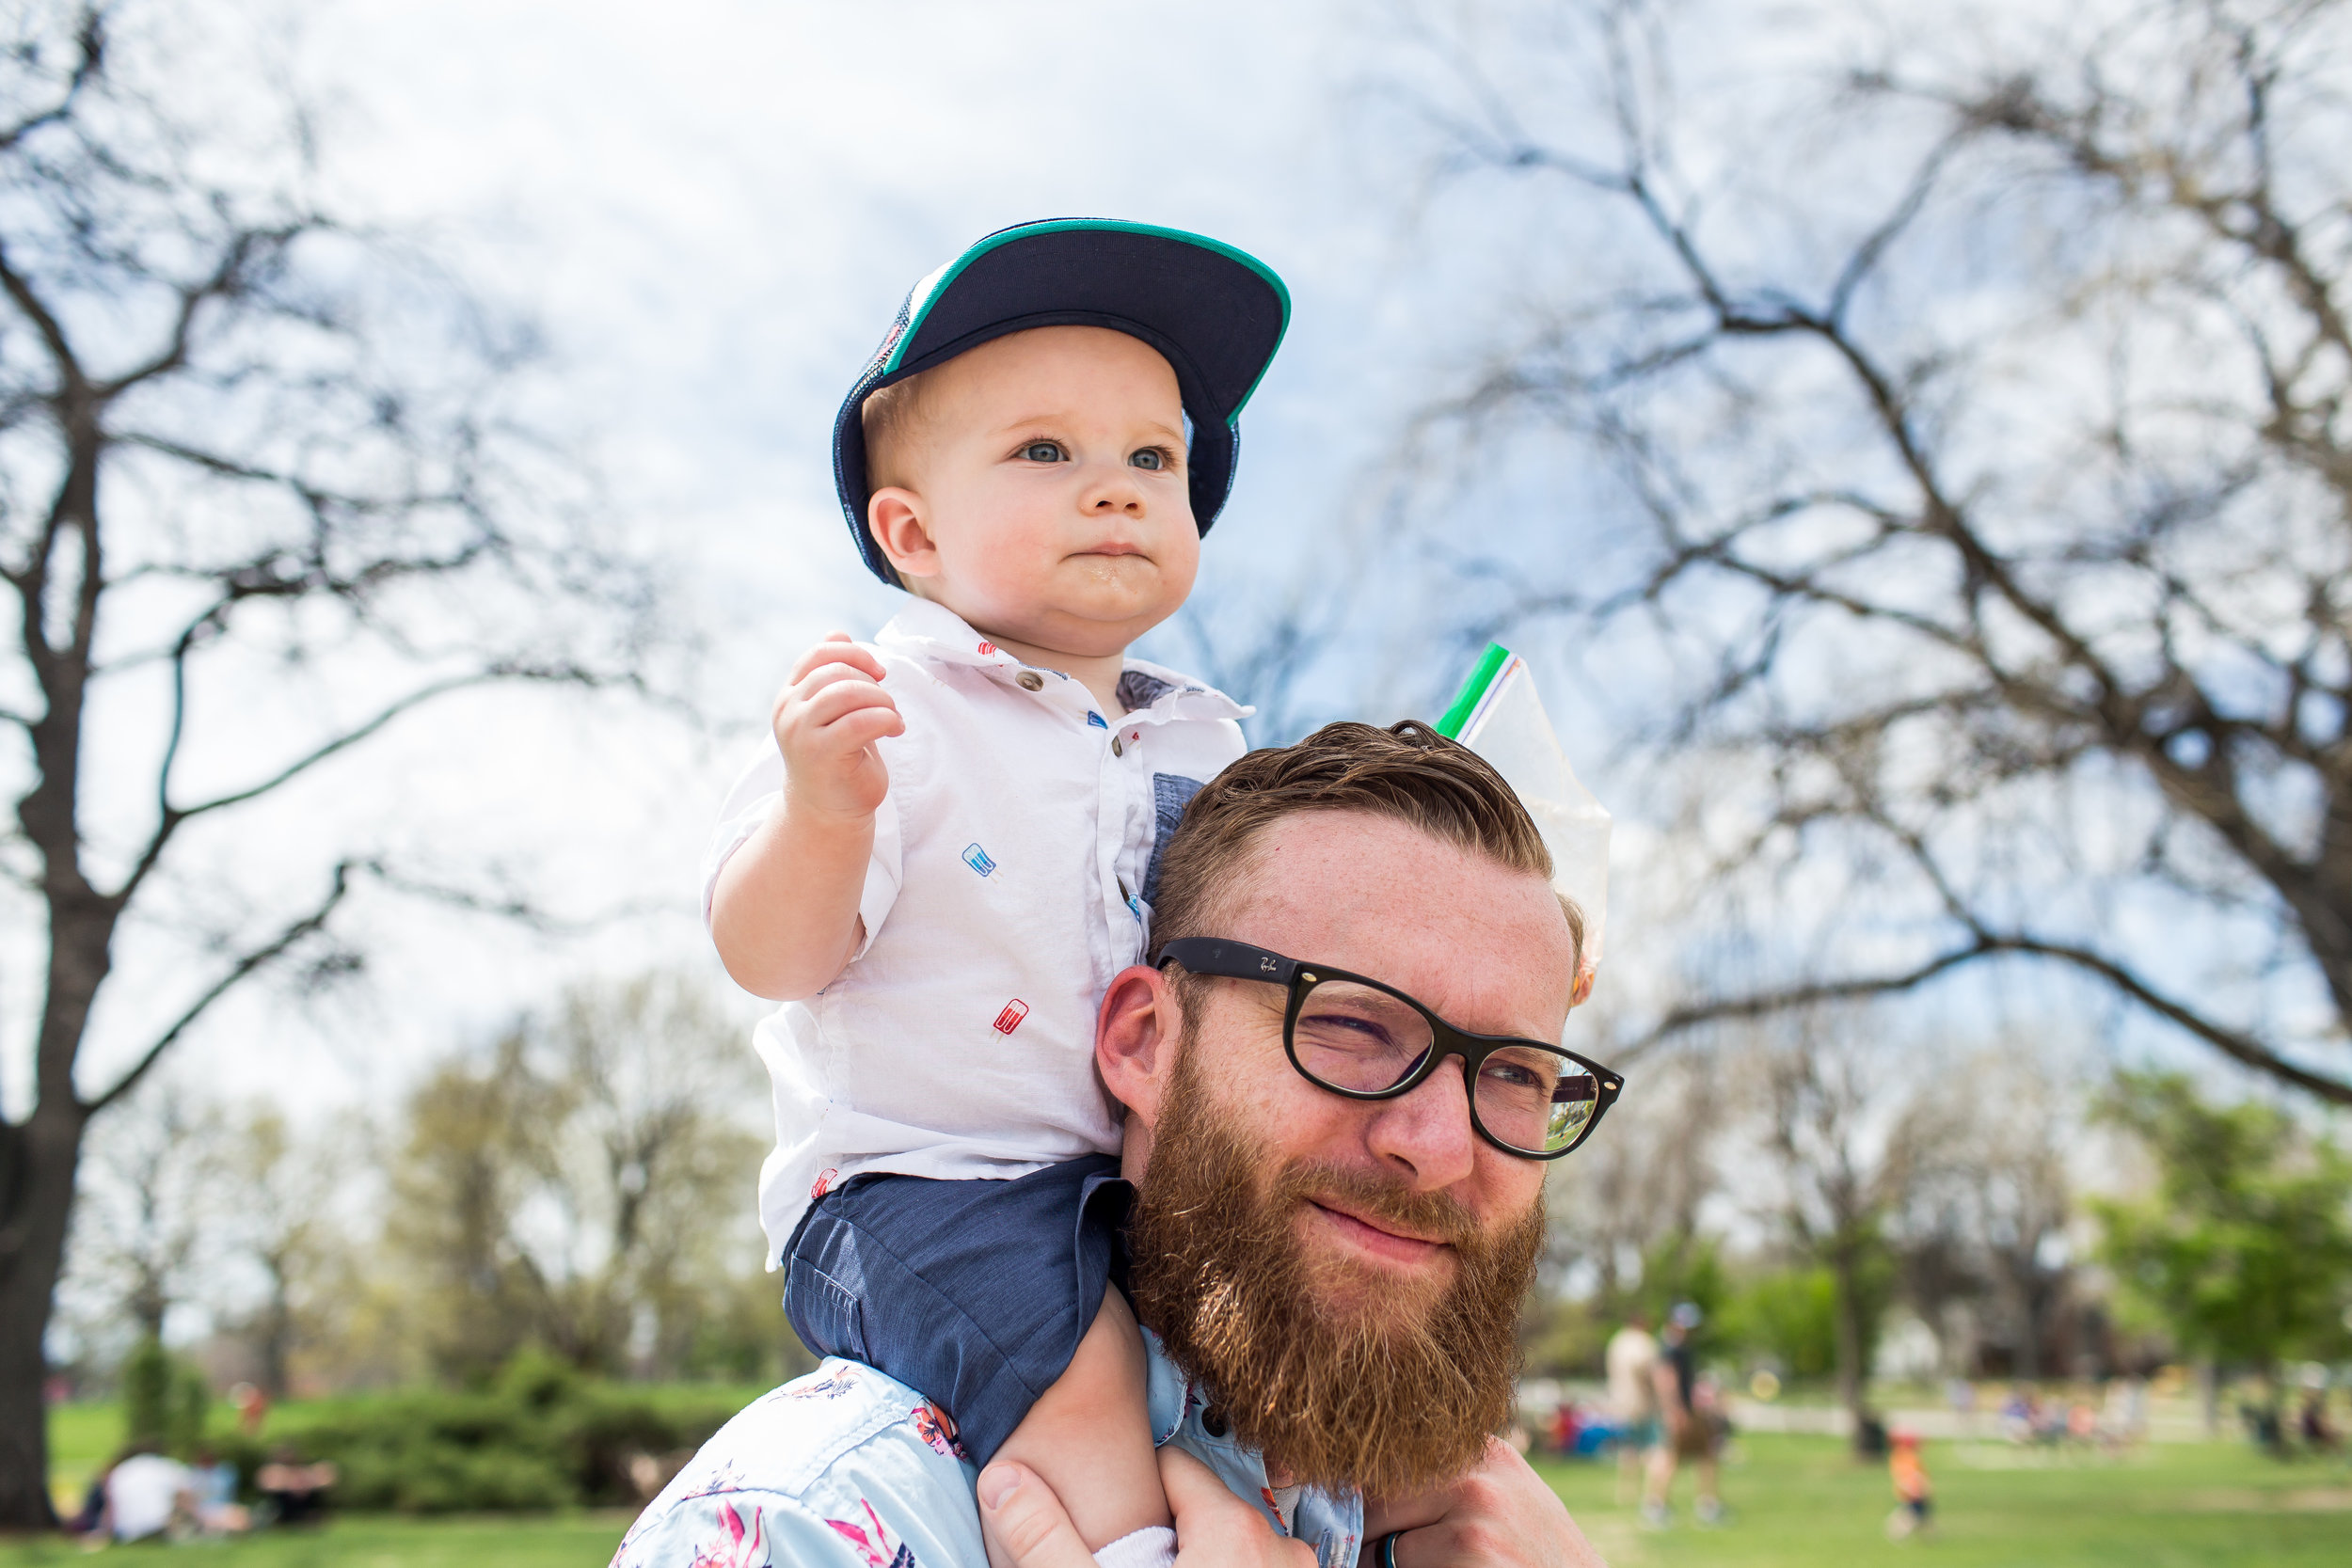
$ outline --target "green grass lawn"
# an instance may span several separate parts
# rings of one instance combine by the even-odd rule
[[[1832,1439],[1761,1435],[1745,1439],[1724,1477],[1732,1520],[1722,1528],[1699,1529],[1689,1523],[1690,1480],[1677,1481],[1677,1525],[1657,1534],[1637,1528],[1633,1510],[1615,1503],[1613,1465],[1545,1462],[1541,1467],[1614,1568],[1702,1563],[1735,1568],[1931,1563],[1938,1568],[2184,1568],[2228,1564],[2340,1566],[2352,1561],[2352,1470],[2341,1462],[2272,1463],[2239,1443],[2150,1445],[2122,1459],[2064,1458],[1991,1444],[1931,1443],[1926,1450],[1938,1498],[1936,1528],[1929,1539],[1894,1544],[1881,1528],[1892,1501],[1883,1466],[1855,1465]],[[448,1568],[493,1562],[516,1568],[601,1568],[628,1521],[626,1513],[585,1513],[541,1517],[340,1517],[317,1533],[283,1533],[186,1548],[184,1560],[223,1568]],[[79,1561],[78,1547],[57,1540],[0,1544],[0,1568]],[[62,1462],[92,1434],[103,1450],[116,1429],[94,1422],[89,1434],[54,1431]]]
[[[1935,1525],[1928,1538],[1892,1544],[1882,1531],[1893,1500],[1883,1465],[1857,1465],[1835,1439],[1758,1435],[1742,1440],[1723,1478],[1731,1520],[1720,1528],[1698,1528],[1691,1523],[1692,1480],[1677,1478],[1675,1524],[1660,1533],[1638,1528],[1633,1510],[1614,1502],[1614,1465],[1548,1464],[1540,1465],[1613,1568],[1693,1564],[1754,1567],[1935,1563],[1936,1568],[2184,1568],[2223,1564],[2343,1565],[2352,1561],[2352,1472],[2342,1461],[2278,1463],[2238,1443],[2147,1445],[2124,1458],[2063,1457],[1991,1443],[1931,1442],[1924,1452],[1935,1488]]]
[[[113,1401],[58,1403],[49,1410],[50,1475],[54,1503],[62,1515],[77,1508],[90,1479],[118,1450],[125,1435],[121,1406]],[[382,1399],[380,1394],[357,1394],[343,1397],[282,1402],[271,1408],[261,1434],[267,1441],[289,1439],[299,1445],[301,1433],[310,1426],[341,1417]],[[736,1407],[745,1406],[768,1391],[771,1385],[716,1386],[681,1384],[669,1386],[644,1386],[642,1390],[659,1404],[680,1403],[698,1405],[709,1402],[714,1393]],[[217,1433],[233,1429],[237,1415],[225,1402],[215,1406],[208,1430]]]
[[[581,1513],[549,1516],[460,1516],[426,1519],[374,1515],[336,1518],[318,1530],[263,1532],[239,1541],[176,1547],[135,1545],[104,1554],[104,1560],[132,1560],[204,1565],[208,1568],[604,1568],[632,1516],[626,1513]],[[57,1538],[36,1543],[0,1543],[0,1565],[10,1568],[77,1563],[90,1560],[76,1544]]]

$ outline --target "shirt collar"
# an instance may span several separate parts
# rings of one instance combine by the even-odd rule
[[[933,601],[911,595],[908,604],[875,636],[876,646],[930,662],[979,669],[1009,681],[1027,666],[986,639],[955,612]],[[1119,689],[1130,711],[1125,718],[1240,720],[1257,711],[1177,671],[1132,657],[1125,659]],[[1048,670],[1059,681],[1069,676]]]
[[[1125,660],[1118,692],[1129,709],[1128,720],[1149,716],[1157,719],[1240,720],[1255,713],[1255,707],[1240,705],[1226,694],[1176,671],[1132,657]]]
[[[1213,1433],[1202,1420],[1212,1402],[1208,1390],[1188,1377],[1170,1360],[1159,1337],[1147,1327],[1141,1331],[1147,1354],[1147,1406],[1155,1447],[1172,1443],[1203,1462],[1232,1493],[1252,1503],[1279,1532],[1308,1541],[1324,1565],[1353,1563],[1362,1527],[1362,1498],[1356,1491],[1329,1492],[1315,1488],[1287,1488],[1279,1495],[1270,1486],[1262,1455],[1239,1443],[1222,1425]]]
[[[1014,673],[1023,667],[1019,660],[984,639],[958,614],[936,602],[912,595],[906,606],[875,636],[877,646],[932,662]]]

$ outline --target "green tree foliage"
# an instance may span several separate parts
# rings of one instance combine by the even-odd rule
[[[242,1325],[257,1357],[257,1382],[273,1400],[285,1398],[290,1387],[290,1363],[308,1339],[318,1337],[329,1307],[328,1272],[338,1238],[330,1213],[331,1185],[318,1179],[332,1132],[314,1139],[300,1138],[276,1106],[260,1101],[246,1105],[231,1126],[225,1172],[235,1199],[220,1237],[227,1248],[242,1255],[257,1275],[262,1290]]]
[[[1611,1280],[1590,1297],[1572,1299],[1558,1296],[1532,1298],[1520,1330],[1527,1369],[1539,1375],[1596,1375],[1601,1370],[1606,1342],[1613,1331],[1638,1314],[1653,1326],[1664,1323],[1673,1306],[1687,1302],[1700,1307],[1704,1319],[1691,1338],[1694,1353],[1704,1358],[1728,1343],[1721,1333],[1720,1314],[1734,1293],[1716,1238],[1678,1231],[1658,1240],[1643,1251],[1638,1280],[1629,1285]]]
[[[752,1054],[696,982],[666,975],[574,990],[548,1018],[521,1020],[485,1058],[446,1062],[410,1095],[405,1135],[390,1163],[386,1251],[392,1260],[397,1335],[422,1348],[427,1372],[479,1386],[526,1347],[536,1346],[580,1370],[596,1374],[771,1376],[807,1365],[761,1272],[762,1248],[751,1202],[764,1141],[745,1126],[739,1107],[762,1103]]]
[[[2155,1193],[2136,1201],[2099,1201],[2093,1205],[2106,1229],[2103,1256],[2129,1293],[2161,1319],[2183,1352],[2271,1374],[2286,1355],[2336,1355],[2347,1348],[2344,1315],[2352,1292],[2352,1159],[2275,1107],[2251,1101],[2221,1107],[2203,1101],[2185,1073],[2146,1072],[2122,1074],[2102,1106],[2104,1117],[2136,1135],[2154,1159],[2159,1174]]]
[[[1837,1370],[1839,1297],[1836,1275],[1825,1265],[1775,1270],[1752,1279],[1731,1296],[1721,1320],[1721,1341],[1757,1358],[1771,1360],[1787,1376],[1811,1379],[1832,1376]],[[1892,1293],[1893,1271],[1881,1252],[1858,1276],[1864,1298],[1862,1349],[1865,1366],[1875,1347],[1879,1327]]]
[[[172,1354],[157,1338],[142,1338],[125,1360],[121,1373],[126,1445],[149,1447],[186,1458],[202,1443],[214,1397],[200,1370]]]
[[[1892,1259],[1883,1227],[1899,1189],[1903,1160],[1869,1133],[1874,1112],[1888,1089],[1878,1055],[1855,1019],[1786,1015],[1781,1032],[1755,1059],[1765,1115],[1764,1150],[1780,1169],[1785,1245],[1792,1262],[1821,1267],[1833,1281],[1834,1367],[1839,1402],[1854,1418],[1857,1435],[1866,1430],[1866,1387],[1871,1347],[1891,1295]]]

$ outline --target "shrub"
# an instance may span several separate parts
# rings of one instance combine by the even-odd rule
[[[177,1457],[187,1459],[205,1440],[205,1426],[214,1398],[200,1370],[172,1354],[159,1340],[151,1336],[140,1340],[127,1356],[121,1370],[126,1445],[151,1445]]]
[[[696,1448],[736,1413],[734,1400],[715,1394],[700,1398],[585,1379],[551,1357],[527,1351],[516,1355],[486,1390],[396,1394],[306,1427],[301,1439],[307,1457],[334,1461],[342,1471],[334,1496],[339,1507],[426,1513],[626,1504],[638,1499],[628,1471],[630,1456]]]

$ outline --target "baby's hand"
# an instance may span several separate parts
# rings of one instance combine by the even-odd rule
[[[787,797],[792,812],[851,818],[872,816],[886,794],[889,775],[874,742],[904,733],[904,723],[890,695],[880,686],[885,673],[877,657],[841,632],[834,632],[801,657],[771,712],[771,728],[788,775]]]

